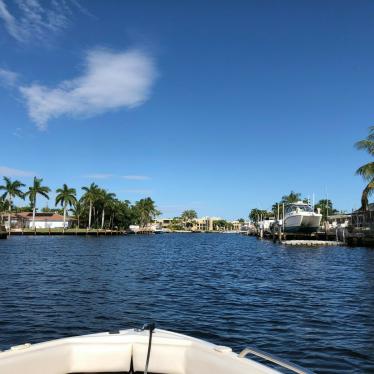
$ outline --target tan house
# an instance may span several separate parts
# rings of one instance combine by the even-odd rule
[[[222,220],[222,217],[214,217],[204,216],[206,217],[197,218],[192,221],[192,225],[189,229],[192,231],[215,231],[216,228],[213,222]],[[161,218],[154,221],[158,229],[163,229],[168,230],[173,221],[173,218]],[[242,229],[243,223],[236,221],[227,221],[232,224],[231,231],[239,231]]]

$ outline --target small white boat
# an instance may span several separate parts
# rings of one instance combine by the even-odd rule
[[[286,232],[295,232],[310,233],[318,231],[322,217],[321,213],[315,213],[311,207],[307,204],[301,201],[285,205],[284,230]]]
[[[253,360],[244,357],[249,354],[265,359],[299,374],[308,374],[313,373],[306,369],[255,349],[247,348],[239,354],[232,352],[231,348],[216,345],[184,335],[154,328],[150,325],[144,329],[133,329],[60,339],[42,343],[20,345],[0,353],[0,374],[45,374],[130,373],[197,374],[277,374],[281,372]]]
[[[267,218],[263,220],[258,222],[259,229],[262,229],[264,233],[271,233],[272,227],[273,223],[274,225],[275,219],[273,218]]]

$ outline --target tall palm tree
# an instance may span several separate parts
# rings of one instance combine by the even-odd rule
[[[50,192],[50,188],[46,186],[42,186],[42,183],[43,179],[41,178],[34,177],[33,184],[26,193],[25,195],[29,196],[30,203],[33,209],[32,227],[35,227],[35,221],[36,205],[37,195],[40,195],[48,199],[49,199],[49,197],[48,193]]]
[[[70,207],[74,205],[77,201],[76,196],[76,189],[72,188],[70,188],[65,184],[63,184],[63,187],[56,190],[57,195],[55,203],[56,205],[61,204],[62,207],[63,205],[64,215],[64,220],[63,229],[65,229],[66,217],[67,206],[69,205]]]
[[[368,208],[368,198],[374,191],[374,162],[370,162],[365,164],[356,170],[356,175],[362,176],[364,180],[368,182],[362,193],[361,202],[361,210],[366,211]],[[363,150],[368,151],[369,155],[374,156],[374,126],[369,127],[369,133],[366,139],[364,139],[355,143],[355,147],[359,150]]]
[[[293,203],[297,202],[301,200],[301,193],[296,192],[292,191],[291,191],[289,195],[286,195],[282,196],[282,203]]]
[[[101,190],[100,191],[100,197],[99,197],[102,207],[101,227],[102,230],[104,228],[105,216],[105,212],[106,208],[110,206],[110,205],[113,201],[116,195],[113,193],[107,192],[107,191],[103,189]]]
[[[76,200],[74,204],[72,209],[70,209],[70,210],[75,218],[77,219],[77,224],[78,230],[80,227],[80,218],[82,215],[84,211],[84,206],[81,201],[77,200]]]
[[[142,199],[136,202],[134,206],[135,214],[139,223],[140,227],[145,227],[157,216],[161,214],[157,209],[154,202],[151,198],[147,197],[149,198]]]
[[[22,199],[24,199],[25,193],[20,189],[26,185],[17,180],[13,181],[12,182],[10,178],[4,176],[3,178],[5,183],[5,184],[0,186],[0,190],[4,190],[5,191],[2,197],[5,201],[6,198],[8,201],[8,217],[9,233],[11,230],[11,216],[12,200],[14,197],[18,197]]]
[[[194,210],[186,210],[181,214],[181,218],[186,228],[189,227],[193,226],[193,220],[197,219],[197,212]]]
[[[91,227],[92,215],[93,204],[97,199],[99,191],[98,187],[95,183],[91,183],[91,185],[87,187],[82,187],[82,190],[86,192],[84,193],[83,197],[83,201],[89,203],[89,216],[88,229],[92,228]]]

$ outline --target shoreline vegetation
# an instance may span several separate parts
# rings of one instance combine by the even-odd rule
[[[37,213],[37,199],[40,195],[49,200],[50,188],[42,185],[43,179],[34,177],[33,183],[27,192],[23,191],[24,184],[17,180],[12,181],[9,177],[3,176],[4,184],[0,185],[0,189],[3,193],[0,198],[0,206],[1,224],[14,231],[19,229],[43,230],[43,228],[37,227],[37,216],[43,214],[58,214],[63,216],[63,222],[60,229],[64,231],[71,230],[113,230],[117,231],[126,230],[132,224],[136,224],[142,227],[146,227],[161,213],[157,209],[154,201],[149,197],[137,201],[133,204],[128,200],[119,200],[115,194],[104,189],[93,183],[88,186],[82,187],[82,195],[78,200],[76,188],[70,188],[65,184],[56,190],[55,208],[44,207]],[[22,212],[30,212],[30,216],[25,227],[25,220],[18,222],[18,215]],[[23,206],[15,206],[14,201],[15,197],[22,200],[29,199],[29,205]]]

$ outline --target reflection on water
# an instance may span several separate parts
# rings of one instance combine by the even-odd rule
[[[106,237],[14,237],[0,242],[0,349],[10,345],[121,328],[138,327],[150,319],[155,320],[159,327],[185,333],[240,350],[246,345],[253,345],[276,354],[321,373],[374,372],[374,250],[359,248],[285,248],[252,238],[235,235],[211,234],[167,234],[152,236]]]

